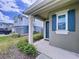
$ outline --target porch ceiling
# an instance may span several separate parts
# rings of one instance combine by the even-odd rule
[[[36,4],[34,4],[25,11],[24,13],[28,15],[32,15],[42,18],[43,20],[47,19],[50,12],[51,11],[53,11],[57,9],[58,8],[60,8],[68,5],[74,3],[78,1],[79,0],[72,0],[74,1],[70,0],[44,0],[40,2],[39,1],[39,0],[38,1]]]

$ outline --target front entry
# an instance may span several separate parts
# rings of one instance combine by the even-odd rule
[[[49,36],[49,21],[46,21],[46,37],[48,40]]]

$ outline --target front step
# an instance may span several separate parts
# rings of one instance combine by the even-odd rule
[[[39,54],[41,55],[38,55],[36,59],[53,59],[43,54]]]

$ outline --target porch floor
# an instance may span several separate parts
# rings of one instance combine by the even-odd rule
[[[79,54],[77,54],[73,52],[67,51],[63,49],[59,48],[49,45],[49,42],[42,39],[42,40],[39,41],[34,43],[34,44],[39,52],[44,55],[51,58],[52,59],[79,59]],[[41,58],[42,59],[42,55]]]

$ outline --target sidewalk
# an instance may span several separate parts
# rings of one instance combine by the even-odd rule
[[[8,36],[10,35],[0,34],[0,38],[2,36]]]
[[[43,54],[50,57],[52,59],[79,59],[79,54],[77,54],[73,52],[67,51],[63,49],[54,47],[50,45],[49,46],[49,42],[44,40],[41,40],[33,44],[37,47],[37,49],[38,51]],[[42,56],[41,57],[42,59]]]

